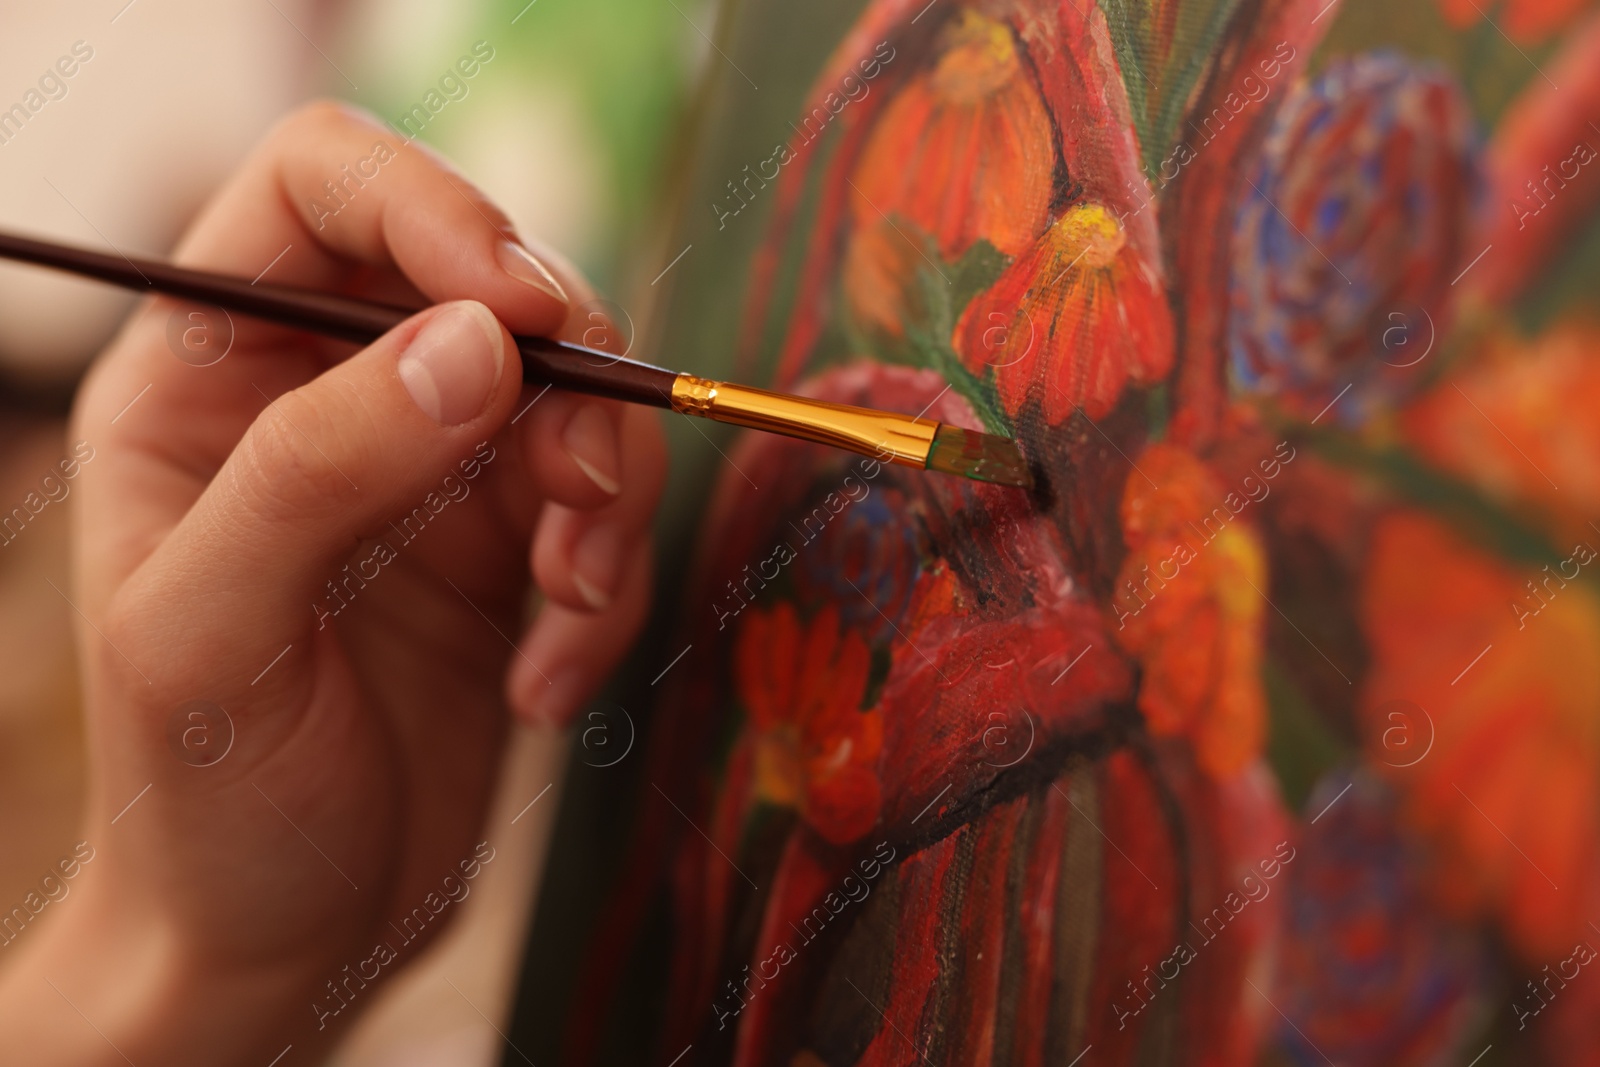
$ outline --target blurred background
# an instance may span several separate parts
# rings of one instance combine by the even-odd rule
[[[310,98],[339,96],[395,125],[479,41],[493,57],[422,129],[420,139],[445,153],[512,216],[521,233],[562,250],[634,318],[643,316],[649,283],[665,264],[656,255],[692,84],[709,48],[715,5],[706,0],[74,0],[50,3],[0,1],[0,107],[18,101],[63,54],[80,59],[65,88],[0,143],[0,227],[132,255],[166,255],[211,193],[279,117]],[[67,508],[49,507],[0,553],[0,900],[20,899],[75,839],[84,776],[69,606],[47,581],[67,588]],[[461,922],[386,995],[340,1052],[339,1063],[476,1065],[497,1062],[531,900],[556,803],[553,796],[520,819],[462,909]],[[132,294],[35,269],[0,264],[0,500],[21,500],[66,450],[65,420],[77,381],[134,305]],[[560,773],[559,739],[519,732],[507,755],[499,814],[513,815]]]

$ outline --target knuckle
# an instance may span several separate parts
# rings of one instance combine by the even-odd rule
[[[162,617],[163,598],[151,595],[135,582],[119,590],[107,603],[97,626],[101,638],[89,646],[89,666],[99,683],[119,694],[119,702],[133,712],[152,712],[168,703],[174,694],[171,677],[155,669],[155,663],[165,661],[160,646],[165,628]]]
[[[120,662],[121,657],[105,646],[112,646],[123,649],[127,652],[136,651],[143,641],[148,628],[147,621],[148,609],[141,599],[130,596],[128,587],[123,587],[108,602],[98,625],[105,640],[95,647],[99,650],[97,657],[103,667],[109,653],[112,660]]]
[[[560,596],[563,600],[571,594],[569,554],[562,533],[542,523],[535,540],[532,571],[537,585],[548,595]]]
[[[459,196],[463,198],[475,209],[471,219],[485,219],[493,230],[505,237],[514,239],[517,235],[515,225],[508,214],[453,162],[437,149],[419,140],[409,143],[419,164],[443,176]],[[403,210],[397,206],[394,210]]]
[[[492,230],[508,239],[515,239],[517,235],[516,227],[508,214],[493,200],[466,177],[462,176],[450,179],[459,186],[462,194],[476,210],[476,214],[487,220]],[[454,173],[453,168],[440,161],[440,165],[447,171]]]
[[[593,611],[572,580],[575,568],[573,558],[578,540],[583,535],[581,526],[574,522],[564,521],[542,523],[535,537],[532,569],[536,583],[546,596],[568,608],[586,613]]]
[[[291,142],[309,135],[323,134],[356,128],[359,123],[356,110],[350,105],[332,98],[321,98],[303,105],[291,112],[278,124],[273,135],[277,140]]]
[[[336,450],[334,420],[298,390],[282,395],[257,417],[238,452],[237,487],[247,506],[267,516],[327,508],[346,494],[351,485],[329,454]]]

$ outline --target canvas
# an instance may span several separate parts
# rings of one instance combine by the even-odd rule
[[[766,435],[711,436],[680,418],[663,604],[630,683],[608,705],[647,735],[629,764],[579,759],[530,951],[518,1040],[560,1062],[755,1065],[1600,1063],[1600,837],[1600,524],[1600,330],[1593,315],[1600,250],[1600,18],[1585,0],[872,0],[808,5],[740,2],[726,12],[689,166],[657,349],[700,372],[1015,436],[1038,479],[1027,492],[912,471]]]

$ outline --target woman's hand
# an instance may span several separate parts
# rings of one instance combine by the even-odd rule
[[[135,318],[93,371],[78,401],[72,437],[94,453],[80,470],[72,601],[79,614],[93,780],[84,835],[94,853],[43,930],[25,932],[0,955],[0,1041],[27,1063],[265,1063],[293,1043],[280,1067],[303,1061],[376,995],[373,987],[419,951],[406,922],[475,853],[511,704],[530,720],[564,724],[617,661],[642,622],[650,583],[649,524],[663,478],[663,444],[652,412],[523,386],[511,332],[553,335],[588,292],[569,270],[527,253],[502,213],[427,150],[340,106],[318,104],[286,120],[221,192],[176,255],[185,265],[398,302],[435,303],[362,351],[236,316],[234,341],[221,361],[199,367],[173,347],[192,309],[157,299]],[[547,601],[528,634],[520,631],[530,563]],[[372,983],[346,983],[346,965],[369,974],[378,944],[395,952]]]

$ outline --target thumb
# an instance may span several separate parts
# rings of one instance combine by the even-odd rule
[[[135,602],[146,599],[157,617],[138,620],[146,632],[163,630],[197,654],[188,659],[217,665],[256,655],[264,645],[291,641],[315,620],[309,604],[362,538],[377,534],[393,516],[416,505],[476,444],[492,437],[509,416],[521,386],[520,364],[508,332],[480,302],[461,301],[429,308],[307,384],[268,402],[190,511],[145,563],[123,594]]]

